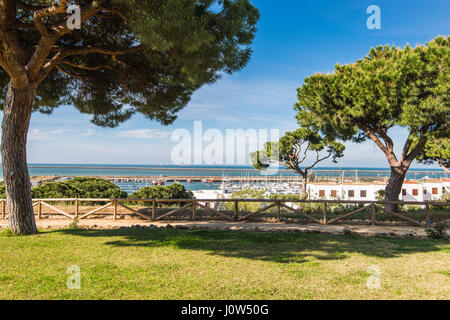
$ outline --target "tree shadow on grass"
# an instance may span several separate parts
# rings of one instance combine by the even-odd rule
[[[450,243],[446,241],[415,239],[397,239],[376,237],[371,238],[354,235],[342,236],[335,236],[323,234],[281,233],[229,231],[195,230],[161,229],[129,229],[103,230],[79,229],[69,229],[53,231],[74,236],[87,237],[98,237],[105,238],[104,245],[116,247],[169,247],[182,250],[196,250],[208,252],[208,254],[265,261],[271,261],[281,263],[289,263],[293,262],[300,263],[307,262],[314,258],[321,260],[343,260],[357,253],[366,256],[384,258],[392,258],[411,253],[444,251],[450,253]]]

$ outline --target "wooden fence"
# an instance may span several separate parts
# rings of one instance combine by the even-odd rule
[[[43,219],[45,209],[53,211],[45,213],[48,216],[60,216],[64,218],[81,220],[98,216],[111,216],[115,221],[120,216],[127,215],[138,216],[143,219],[153,221],[163,220],[180,213],[188,214],[190,220],[197,220],[197,210],[203,210],[218,218],[230,221],[248,221],[271,209],[276,211],[274,217],[278,223],[282,221],[281,211],[283,209],[305,219],[309,222],[324,224],[333,224],[356,215],[364,211],[370,211],[370,225],[377,225],[377,214],[385,213],[417,226],[426,227],[430,224],[431,207],[443,207],[444,218],[436,223],[443,224],[450,224],[450,202],[441,202],[429,201],[425,202],[385,201],[361,201],[339,200],[283,200],[261,199],[175,199],[168,200],[160,199],[33,199],[33,205],[37,219]],[[407,213],[394,212],[386,208],[386,204],[421,206],[422,221],[409,217]],[[329,214],[329,207],[335,205],[352,206],[359,206],[350,212],[337,216],[332,214],[332,220]],[[320,205],[322,213],[320,218],[314,216],[305,212],[304,207],[309,204]],[[261,208],[253,212],[240,212],[239,205],[244,203],[260,203]],[[232,210],[222,210],[210,207],[210,203],[231,203]],[[2,209],[0,218],[7,219],[6,200],[2,199],[1,204]],[[162,214],[159,205],[165,205],[173,208],[165,209]],[[57,207],[59,202],[65,208]],[[296,203],[297,209],[291,206]]]

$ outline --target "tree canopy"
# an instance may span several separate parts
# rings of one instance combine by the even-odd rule
[[[450,85],[449,63],[450,59],[450,37],[438,37],[429,43],[412,48],[408,46],[402,49],[394,46],[380,46],[372,49],[366,57],[348,65],[336,65],[334,72],[329,74],[316,74],[305,79],[304,85],[298,90],[297,119],[302,127],[320,132],[330,139],[351,140],[358,143],[371,139],[385,154],[393,173],[387,187],[386,193],[389,200],[397,200],[406,173],[413,160],[424,152],[432,142],[431,137],[446,132],[450,115],[450,103],[449,99]],[[401,156],[394,152],[394,142],[388,131],[394,127],[404,127],[410,132],[402,148]],[[449,139],[449,135],[444,135],[443,139]]]
[[[8,82],[26,72],[30,80],[40,82],[35,99],[34,109],[46,113],[63,104],[74,105],[80,112],[94,115],[92,120],[96,125],[114,127],[138,112],[149,118],[168,124],[175,120],[177,112],[185,106],[193,92],[202,85],[216,81],[223,72],[231,73],[244,67],[249,60],[251,53],[249,46],[253,40],[259,15],[258,10],[252,6],[248,0],[166,0],[162,1],[144,0],[96,0],[54,1],[4,0],[0,5],[0,87],[0,105],[4,102]],[[81,28],[73,31],[68,28],[66,21],[70,15],[67,11],[69,5],[78,5],[81,9]]]
[[[450,132],[447,132],[447,138],[441,137],[443,138],[434,138],[429,141],[426,145],[422,154],[418,156],[418,161],[422,163],[429,164],[437,163],[443,168],[445,172],[450,173]]]
[[[277,142],[269,142],[265,144],[263,150],[258,151],[251,154],[252,164],[258,169],[262,169],[269,166],[270,162],[276,161],[290,169],[300,174],[305,175],[307,171],[313,168],[319,163],[327,159],[331,158],[334,163],[337,159],[343,156],[344,145],[334,140],[330,140],[322,136],[317,132],[312,132],[303,128],[290,132],[286,132],[284,136]],[[312,163],[306,166],[306,161],[313,155]]]
[[[261,170],[269,167],[271,162],[275,162],[280,164],[291,170],[295,171],[303,177],[303,182],[302,191],[304,197],[306,193],[308,175],[310,170],[315,167],[321,162],[331,158],[333,162],[337,162],[337,158],[342,157],[345,148],[343,144],[335,140],[326,137],[322,135],[317,131],[312,131],[307,128],[300,128],[291,132],[286,132],[284,136],[277,142],[269,142],[265,144],[262,150],[251,153],[250,158],[252,163],[255,168]],[[306,162],[310,162],[307,166]]]
[[[1,147],[3,171],[7,193],[7,205],[11,229],[18,234],[32,234],[37,232],[34,218],[26,156],[27,135],[32,112],[37,110],[44,113],[50,113],[59,106],[66,104],[75,106],[80,112],[92,115],[92,122],[98,126],[114,127],[127,120],[137,113],[166,125],[174,121],[178,112],[187,104],[193,92],[205,84],[213,83],[224,73],[231,73],[241,69],[248,63],[251,53],[250,45],[255,34],[260,12],[247,0],[27,0],[0,0],[0,100],[4,113],[2,124],[2,140]]]

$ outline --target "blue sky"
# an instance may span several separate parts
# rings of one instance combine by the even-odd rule
[[[50,116],[34,114],[32,118],[28,146],[28,159],[30,163],[96,163],[127,164],[169,164],[171,151],[176,143],[171,141],[171,131],[180,128],[192,130],[194,121],[203,121],[203,128],[216,128],[220,130],[244,128],[265,129],[277,128],[283,132],[297,128],[293,106],[296,101],[296,88],[302,85],[303,78],[316,72],[332,71],[335,64],[349,63],[364,56],[372,46],[383,44],[394,44],[400,46],[427,42],[438,35],[448,35],[450,31],[450,2],[446,0],[392,0],[388,1],[342,0],[252,0],[260,10],[261,18],[253,48],[254,52],[252,60],[245,69],[230,76],[226,76],[216,83],[204,87],[194,94],[190,103],[179,115],[178,119],[173,125],[165,127],[138,116],[114,129],[99,128],[90,123],[90,117],[79,113],[71,106],[63,106]],[[357,166],[385,167],[387,163],[383,154],[370,141],[360,145],[348,144],[345,156],[338,165],[342,167]],[[381,8],[381,30],[370,30],[366,27],[367,7],[374,4]],[[391,133],[398,147],[405,138],[405,131],[394,128]]]

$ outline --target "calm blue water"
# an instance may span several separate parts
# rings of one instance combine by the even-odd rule
[[[135,177],[158,176],[200,176],[219,177],[228,176],[262,176],[260,172],[248,166],[188,166],[162,165],[106,165],[98,164],[94,165],[88,164],[29,164],[29,171],[31,176],[49,176],[53,175],[64,176],[104,176]],[[347,177],[390,177],[390,170],[385,168],[374,168],[352,167],[343,168],[331,167],[320,167],[313,171],[317,176],[328,177],[334,176],[339,178],[343,175]],[[407,179],[420,179],[425,177],[434,178],[445,178],[449,176],[442,169],[412,169],[408,172]],[[295,173],[287,170],[280,170],[277,175],[280,176],[299,176]]]
[[[124,165],[58,164],[29,164],[29,171],[31,176],[106,176],[129,177],[164,176],[201,176],[212,177],[235,176],[251,177],[262,176],[260,172],[248,166],[186,166],[164,165]],[[356,177],[360,178],[365,177],[379,177],[381,178],[390,176],[390,170],[385,168],[350,168],[322,167],[313,171],[317,176],[324,177]],[[449,176],[443,170],[435,169],[410,169],[406,179],[420,179],[425,177],[432,178],[445,178]],[[219,189],[220,183],[181,183],[189,190]],[[142,187],[151,185],[151,182],[132,182],[125,184],[117,184],[123,189],[129,193],[139,190]],[[279,171],[277,176],[291,177],[296,178],[298,174],[284,169]]]

